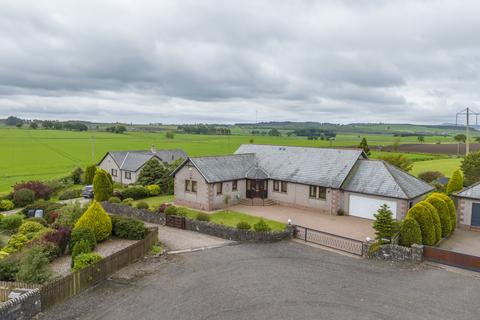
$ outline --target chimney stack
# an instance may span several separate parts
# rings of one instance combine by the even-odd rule
[[[152,144],[151,147],[151,153],[155,154],[156,152],[156,148],[154,144]]]

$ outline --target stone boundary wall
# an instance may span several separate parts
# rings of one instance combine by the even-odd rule
[[[186,219],[186,230],[188,230],[202,233],[229,240],[237,241],[266,242],[272,242],[289,239],[292,239],[294,234],[294,226],[288,226],[284,231],[262,232],[256,232],[252,230],[240,230],[235,228],[209,222]]]
[[[24,320],[31,319],[37,314],[41,312],[41,300],[40,289],[37,288],[33,289],[20,289],[23,290],[29,290],[17,298],[11,299],[5,302],[0,302],[0,319],[5,320]]]
[[[114,214],[125,216],[138,219],[146,222],[163,225],[165,224],[165,217],[164,213],[152,212],[146,209],[138,209],[130,206],[119,204],[114,203],[110,203],[106,201],[101,202],[102,207],[109,213]]]
[[[373,252],[370,252],[370,247],[376,243],[371,241],[364,243],[364,254],[365,258],[399,262],[402,261],[419,262],[423,262],[423,252],[424,248],[423,245],[418,245],[414,244],[410,248],[394,244],[387,244],[379,246],[378,249]]]

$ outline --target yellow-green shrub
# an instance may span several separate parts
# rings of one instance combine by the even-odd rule
[[[160,187],[158,185],[152,184],[154,185],[148,185],[146,188],[151,196],[156,196],[160,194]]]
[[[451,231],[451,221],[449,213],[449,209],[447,204],[443,199],[439,197],[434,194],[433,194],[427,198],[426,201],[433,205],[436,209],[440,220],[442,233],[442,237],[445,237],[449,235]]]
[[[449,213],[451,225],[451,232],[454,232],[456,227],[457,220],[457,216],[456,209],[455,205],[453,201],[450,197],[445,194],[441,193],[436,193],[432,194],[437,196],[446,202],[449,209]]]
[[[93,201],[89,208],[87,210],[79,219],[75,224],[74,228],[85,227],[90,228],[94,231],[96,240],[101,241],[105,240],[111,235],[112,229],[112,223],[111,219],[100,204],[96,201]]]
[[[425,207],[428,211],[432,219],[433,225],[435,232],[435,245],[442,237],[442,231],[440,219],[437,211],[435,207],[428,202],[426,201],[421,201],[419,204]]]
[[[39,231],[40,231],[46,227],[41,224],[41,223],[33,221],[26,221],[19,227],[18,232],[19,234],[28,235],[26,234],[36,233]]]
[[[406,218],[411,218],[415,220],[418,224],[420,228],[422,237],[422,243],[428,245],[433,245],[436,243],[436,239],[435,228],[433,224],[433,220],[430,213],[428,209],[419,203],[410,208],[407,214]]]

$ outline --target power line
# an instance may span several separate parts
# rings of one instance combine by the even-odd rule
[[[465,140],[466,146],[466,155],[470,154],[469,153],[469,132],[470,120],[470,116],[474,115],[475,116],[476,126],[478,126],[478,116],[480,113],[474,111],[468,107],[467,108],[461,111],[456,113],[456,126],[458,126],[458,120],[459,116],[461,116],[465,115],[466,117],[466,142]]]

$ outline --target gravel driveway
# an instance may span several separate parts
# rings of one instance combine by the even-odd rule
[[[51,309],[44,315],[43,319],[163,319],[269,319],[366,319],[370,320],[377,319],[477,319],[480,296],[480,282],[478,278],[421,265],[422,266],[356,259],[288,241],[270,244],[244,244],[173,256],[154,265],[150,273],[128,280],[117,276]]]

